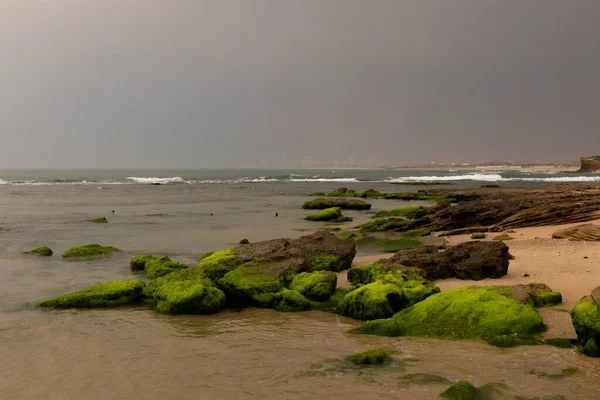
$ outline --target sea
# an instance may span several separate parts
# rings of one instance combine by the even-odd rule
[[[484,184],[515,186],[600,182],[600,175],[525,171],[286,170],[0,170],[0,399],[342,399],[365,398],[392,399],[437,399],[448,384],[410,385],[401,380],[406,374],[435,374],[453,381],[465,379],[478,386],[495,383],[500,390],[493,399],[547,399],[600,399],[599,363],[570,349],[541,346],[500,349],[479,342],[410,338],[392,338],[349,334],[361,322],[322,311],[286,313],[262,309],[229,310],[215,315],[162,315],[142,306],[102,310],[49,310],[33,307],[37,301],[114,279],[144,279],[129,271],[129,260],[137,254],[161,254],[194,267],[204,252],[235,246],[243,237],[252,241],[285,237],[292,238],[314,232],[321,223],[305,221],[301,205],[315,191],[327,192],[342,186],[358,190],[373,188],[383,192],[452,187],[478,187]],[[85,261],[64,260],[60,255],[70,247],[90,243],[115,246],[124,251],[105,258]],[[390,365],[366,368],[356,367],[345,361],[346,355],[382,347],[394,352]],[[374,211],[427,203],[374,199]],[[531,371],[559,374],[564,368],[577,368],[585,373],[564,379],[547,379]],[[56,255],[46,258],[25,253],[38,246],[50,246]],[[343,229],[368,221],[372,216],[360,211],[348,211],[355,220]],[[441,186],[395,185],[408,182],[449,183]],[[106,216],[109,224],[91,224],[88,219]]]

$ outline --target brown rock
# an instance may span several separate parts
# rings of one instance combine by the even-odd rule
[[[556,239],[567,239],[579,241],[600,241],[600,226],[591,224],[586,224],[560,230],[552,234],[552,237]]]
[[[581,160],[581,166],[578,172],[596,172],[600,171],[600,156],[595,156],[591,157],[582,157]]]
[[[507,246],[501,242],[485,242],[473,241],[459,244],[440,252],[436,246],[426,246],[419,248],[402,250],[395,254],[390,260],[406,267],[415,267],[424,271],[427,278],[433,280],[451,278],[480,280],[487,278],[498,278],[507,274],[510,257]]]

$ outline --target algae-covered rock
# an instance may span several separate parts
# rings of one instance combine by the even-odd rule
[[[577,305],[572,309],[570,313],[575,330],[577,335],[577,339],[583,353],[591,357],[600,357],[600,307],[598,300],[600,297],[600,287],[593,290],[591,295],[583,297]]]
[[[378,349],[354,354],[347,357],[349,361],[357,365],[365,365],[382,364],[390,359],[388,352],[382,349]]]
[[[90,219],[90,222],[100,224],[104,224],[108,223],[108,219],[107,221],[106,217],[98,217],[100,218],[96,218]]]
[[[156,258],[148,260],[145,264],[145,270],[149,279],[155,279],[179,270],[188,268],[188,266],[178,262],[172,261],[169,257],[165,256],[164,257]]]
[[[303,209],[318,209],[322,210],[334,207],[338,207],[345,210],[367,210],[371,209],[371,204],[361,200],[356,199],[340,198],[319,198],[314,200],[305,202],[302,206]]]
[[[386,279],[378,280],[363,286],[349,293],[338,303],[337,310],[339,314],[361,320],[371,320],[385,318],[389,318],[399,311],[411,306],[439,292],[439,288],[431,284],[425,284],[421,281],[417,281],[413,280],[405,281],[402,276],[393,276],[390,274]]]
[[[526,340],[546,330],[541,317],[533,307],[521,304],[512,298],[510,294],[492,287],[470,287],[452,290],[433,295],[409,308],[396,313],[392,318],[367,322],[351,332],[355,333],[372,334],[387,336],[415,336],[454,339],[482,339],[490,343],[496,343],[504,346],[521,344]],[[514,336],[519,340],[507,340]]]
[[[282,312],[290,312],[307,311],[311,309],[311,304],[309,300],[301,294],[293,290],[289,290],[284,288],[280,291],[281,298],[275,309]]]
[[[150,299],[155,305],[157,311],[164,313],[212,314],[218,312],[226,306],[226,299],[225,295],[211,280],[204,277],[202,273],[196,269],[189,268],[160,277],[151,282],[144,290],[144,295]]]
[[[399,208],[387,211],[380,211],[375,214],[375,218],[388,217],[405,217],[409,219],[418,219],[430,214],[433,213],[433,207],[426,208],[421,206],[407,206],[409,207]]]
[[[131,271],[141,271],[145,270],[145,266],[147,261],[155,259],[155,257],[151,255],[140,255],[135,257],[130,260],[130,267]]]
[[[329,270],[338,272],[350,268],[356,252],[356,246],[354,242],[338,238],[335,234],[327,231],[321,231],[310,235],[306,235],[292,241],[292,247],[296,248],[309,259],[312,270]]]
[[[63,254],[63,258],[92,258],[101,256],[115,252],[119,252],[122,251],[117,248],[109,246],[103,246],[96,244],[88,244],[90,245],[78,246],[74,247],[68,250]]]
[[[314,214],[305,217],[305,220],[312,221],[335,221],[339,219],[343,216],[340,208],[336,207],[328,208],[320,211]]]
[[[507,290],[511,297],[523,304],[528,304],[535,307],[541,307],[559,304],[562,302],[562,294],[558,292],[553,292],[551,288],[545,284],[539,283],[532,283],[528,284],[522,284],[507,286],[498,286],[498,289],[503,290]]]
[[[328,271],[317,271],[310,273],[300,273],[293,278],[290,284],[289,288],[296,291],[310,299],[317,301],[324,301],[331,297],[336,290],[337,280],[337,276],[334,272]]]
[[[346,240],[351,240],[353,241],[359,238],[358,234],[354,233],[356,232],[344,231],[346,232],[342,232],[338,233],[338,235],[341,239]]]
[[[43,307],[62,308],[90,308],[111,307],[134,303],[141,301],[142,297],[142,292],[145,285],[143,281],[139,280],[116,280],[95,285],[82,290],[39,302],[37,306]]]
[[[500,241],[504,241],[513,240],[514,238],[507,234],[500,234],[502,235],[495,236],[493,239],[493,240]]]
[[[53,255],[53,251],[48,247],[44,246],[45,247],[40,247],[33,250],[30,253],[45,257],[51,256]]]
[[[291,280],[291,277],[286,274],[286,268],[282,263],[274,262],[264,262],[257,261],[247,263],[225,274],[224,277],[218,280],[219,286],[227,293],[228,297],[234,298],[242,304],[253,305],[266,308],[273,307],[280,301],[280,297],[274,295],[283,289],[286,280]],[[293,268],[292,264],[289,268]]]
[[[211,279],[216,280],[222,278],[227,273],[233,270],[243,263],[238,257],[234,248],[230,248],[219,251],[209,253],[202,258],[198,264],[198,268],[207,276]]]
[[[348,279],[354,286],[368,284],[382,279],[391,272],[403,278],[403,280],[411,280],[424,281],[424,271],[420,269],[405,267],[388,259],[382,259],[370,264],[354,267],[348,270]]]
[[[451,384],[452,382],[446,378],[436,375],[424,373],[416,373],[412,374],[407,374],[400,378],[401,384],[404,386],[417,385],[440,384]]]
[[[478,389],[466,381],[458,381],[442,393],[441,392],[440,397],[451,400],[479,400],[480,398]]]

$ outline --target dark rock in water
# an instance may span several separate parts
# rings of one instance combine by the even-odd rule
[[[337,207],[346,210],[367,210],[371,209],[371,204],[361,200],[349,198],[319,198],[314,200],[305,202],[302,206],[302,208],[307,209],[321,209],[333,208]]]
[[[156,182],[152,182],[154,183],[149,183],[149,185],[155,186],[159,186],[163,184]]]
[[[562,297],[561,293],[552,291],[552,289],[545,284],[541,283],[531,283],[529,284],[521,284],[509,286],[497,286],[501,290],[507,290],[511,297],[523,304],[527,304],[536,307],[540,307],[559,304],[562,302]]]
[[[359,365],[365,365],[382,364],[386,361],[390,359],[388,352],[382,349],[377,349],[359,353],[348,356],[347,359],[354,364]]]
[[[572,309],[570,313],[577,336],[578,343],[581,348],[582,353],[592,357],[600,357],[600,287],[596,287],[589,296],[588,295],[581,299],[579,303]]]
[[[53,251],[48,247],[44,246],[44,247],[37,248],[31,251],[30,253],[46,257],[51,256],[53,255]]]
[[[249,240],[244,238],[245,239],[240,240],[239,243],[241,245],[248,244],[250,243]]]
[[[85,289],[62,296],[40,302],[36,305],[41,307],[64,308],[90,308],[111,307],[140,302],[142,299],[142,292],[145,286],[144,282],[139,280],[117,280],[92,286]]]
[[[592,224],[586,224],[560,230],[552,234],[552,237],[556,239],[567,239],[577,241],[600,241],[600,226]]]
[[[389,261],[408,267],[415,267],[423,270],[427,279],[433,280],[451,278],[479,280],[487,278],[497,278],[507,275],[510,257],[508,248],[503,242],[490,242],[470,241],[453,246],[444,251],[440,252],[436,246],[426,246],[418,248],[401,250],[392,257]]]

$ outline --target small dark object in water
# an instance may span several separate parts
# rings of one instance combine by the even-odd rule
[[[276,212],[275,216],[278,217],[278,212]]]
[[[113,211],[110,213],[114,214],[115,212],[115,210],[111,210]]]
[[[586,256],[582,257],[585,259],[588,259],[588,257]]]
[[[239,243],[240,245],[249,244],[249,240],[245,238],[239,241]]]
[[[212,213],[209,215],[213,216],[215,214]]]
[[[527,277],[531,276],[530,275],[526,273],[522,276]]]

